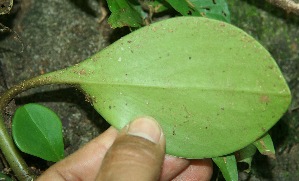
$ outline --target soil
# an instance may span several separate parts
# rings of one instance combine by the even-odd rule
[[[0,22],[15,31],[15,33],[0,33],[0,93],[23,80],[31,77],[67,67],[82,61],[128,32],[126,28],[114,30],[107,24],[107,17],[101,23],[101,10],[98,0],[29,0],[23,1],[15,0],[12,12],[8,15],[0,15]],[[299,132],[297,131],[299,126],[298,111],[299,86],[298,82],[299,52],[299,17],[288,13],[263,1],[246,0],[227,0],[231,13],[232,23],[253,36],[268,49],[280,67],[292,91],[293,101],[287,113],[270,131],[276,148],[276,160],[257,154],[254,158],[251,173],[240,172],[238,180],[263,181],[269,180],[290,181],[299,179]],[[103,118],[89,104],[81,92],[71,87],[70,86],[46,86],[27,91],[16,98],[7,108],[7,125],[9,129],[11,118],[16,107],[31,102],[39,103],[51,108],[58,114],[62,121],[66,155],[72,153],[109,127]],[[53,164],[31,156],[24,155],[29,166],[38,174]],[[0,169],[6,172],[5,165],[1,165]]]

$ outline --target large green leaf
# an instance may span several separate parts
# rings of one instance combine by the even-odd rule
[[[47,108],[43,106],[36,104],[30,103],[32,104],[27,104],[17,109],[13,118],[12,128],[12,132],[14,140],[17,146],[20,150],[24,152],[44,159],[50,161],[58,161],[64,157],[64,148],[62,134],[62,127],[61,122],[58,116],[54,112]]]
[[[166,148],[167,154],[190,158],[198,158],[215,157],[228,154],[245,147],[265,134],[279,119],[288,107],[290,100],[290,91],[277,65],[265,48],[254,39],[239,28],[226,23],[210,19],[197,17],[179,17],[162,21],[140,29],[126,36],[85,61],[73,67],[46,75],[43,75],[45,79],[53,82],[74,84],[79,86],[87,95],[95,108],[110,124],[119,129],[123,127],[135,118],[146,115],[151,116],[158,120],[163,130],[167,141]]]

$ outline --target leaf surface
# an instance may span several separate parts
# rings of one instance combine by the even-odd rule
[[[266,155],[272,158],[275,158],[275,149],[273,143],[273,142],[270,135],[268,133],[264,135],[261,138],[254,142],[253,143],[254,147],[255,145],[257,149],[258,149],[261,154]]]
[[[108,6],[111,12],[111,14],[108,20],[109,24],[114,28],[126,26],[135,27],[141,27],[143,23],[142,15],[140,13],[135,7],[135,6],[139,7],[131,2],[135,2],[136,1],[120,0],[107,0]]]
[[[64,148],[62,134],[62,127],[61,122],[58,116],[52,111],[46,107],[36,104],[31,103],[23,106],[17,109],[13,118],[12,128],[12,132],[14,140],[17,146],[20,150],[24,152],[41,158],[46,160],[55,162],[58,161],[64,157]]]
[[[236,159],[234,155],[228,155],[226,156],[218,157],[212,158],[212,159],[217,166],[218,166],[222,173],[226,181],[238,181],[238,175],[237,164]]]
[[[257,148],[252,144],[251,144],[242,149],[236,152],[235,154],[237,161],[238,162],[242,162],[248,164],[248,168],[242,171],[249,173],[251,170],[252,159],[254,155],[256,152]]]
[[[179,17],[162,21],[140,29],[124,37],[100,52],[83,62],[73,67],[47,75],[58,82],[77,84],[85,93],[97,111],[113,126],[120,129],[134,119],[141,116],[152,116],[159,122],[165,134],[167,142],[166,149],[168,154],[189,158],[209,158],[229,154],[243,148],[256,140],[266,133],[279,119],[288,107],[290,100],[290,91],[277,65],[267,50],[253,38],[237,27],[219,21],[197,17]]]
[[[162,0],[157,0],[155,1],[143,1],[142,4],[147,7],[151,12],[152,10],[152,13],[159,13],[167,10],[171,8],[171,7],[166,1]]]

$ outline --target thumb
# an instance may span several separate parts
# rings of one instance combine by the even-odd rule
[[[132,122],[128,125],[123,128],[120,134],[106,154],[96,180],[105,181],[125,181],[138,180],[147,181],[158,180],[160,175],[164,158],[165,150],[165,139],[161,129],[157,122],[151,118],[139,118]]]

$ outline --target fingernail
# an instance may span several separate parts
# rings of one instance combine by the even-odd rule
[[[127,134],[128,133],[130,135],[138,136],[146,139],[154,143],[159,143],[161,136],[162,131],[159,125],[153,118],[149,118],[143,117],[144,118],[139,118],[130,123]]]

